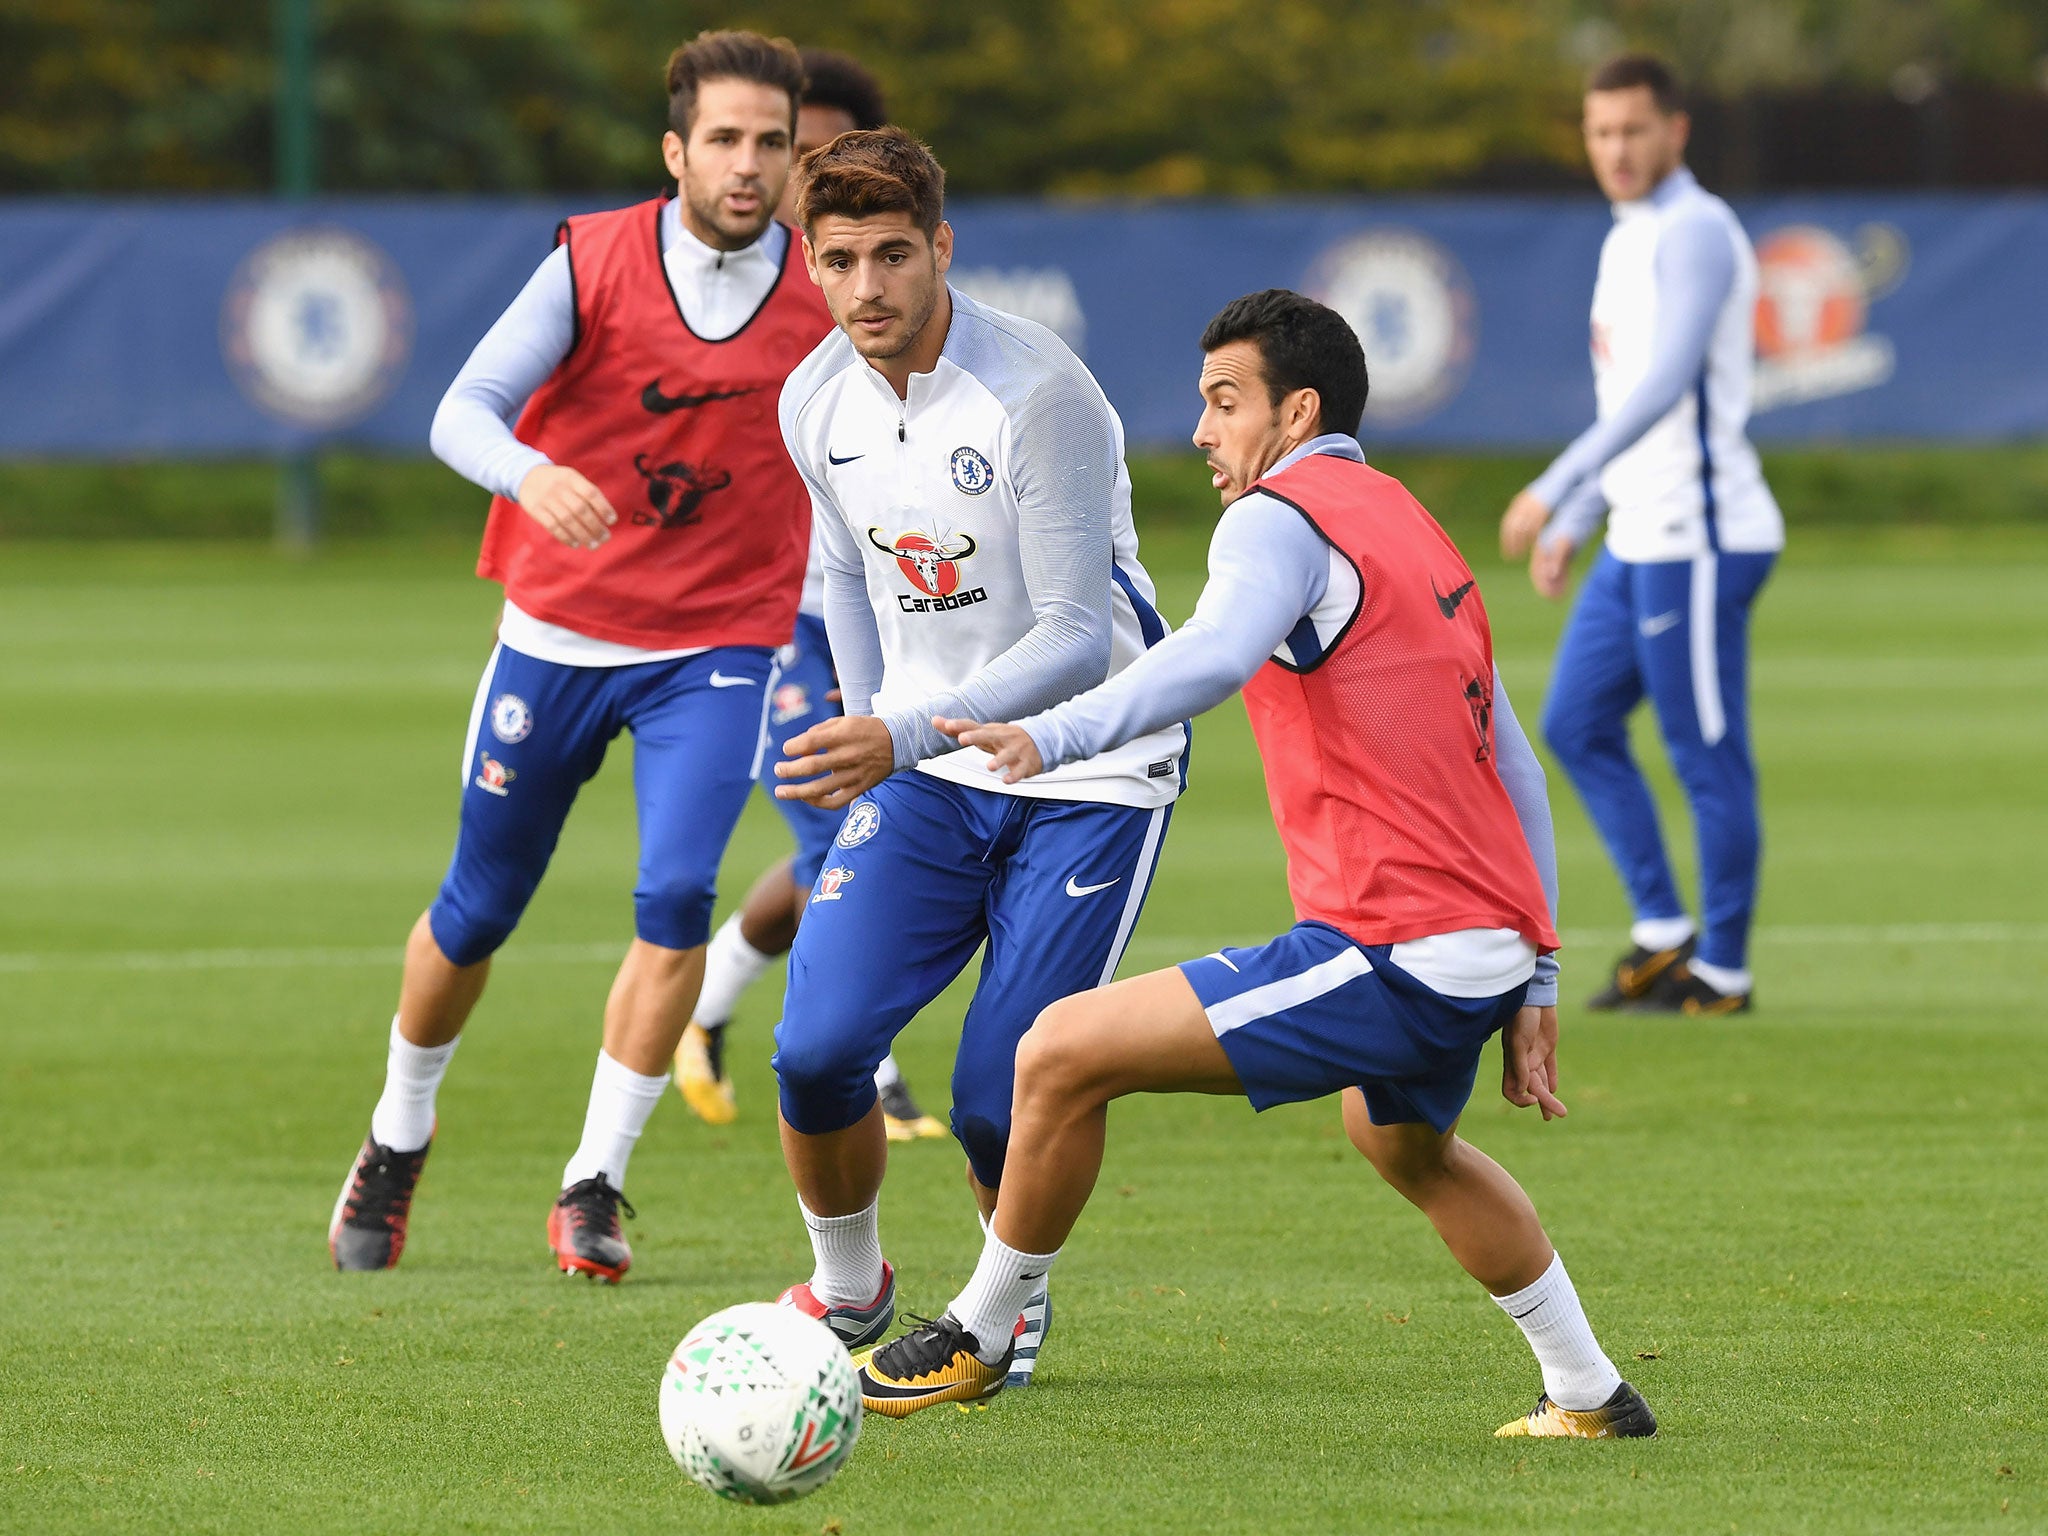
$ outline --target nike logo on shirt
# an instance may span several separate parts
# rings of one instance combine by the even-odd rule
[[[1641,636],[1645,638],[1654,638],[1670,630],[1680,622],[1682,615],[1677,609],[1641,620],[1638,627]]]
[[[1083,886],[1076,885],[1075,877],[1070,876],[1065,888],[1068,896],[1077,898],[1103,890],[1120,882],[1120,877],[1098,884]]]
[[[660,389],[659,380],[650,382],[642,392],[641,401],[643,408],[651,413],[662,414],[695,408],[708,403],[735,398],[756,392],[760,386],[698,394],[665,395]]]
[[[852,462],[865,457],[865,453],[841,457],[831,452],[828,447],[827,457],[830,464],[836,466]]]
[[[1475,581],[1469,580],[1447,595],[1437,590],[1433,575],[1431,581],[1432,591],[1442,615],[1447,619],[1454,618],[1462,602],[1475,586]]]
[[[728,676],[714,669],[709,680],[712,687],[719,688],[726,688],[751,685],[755,680],[742,676]]]

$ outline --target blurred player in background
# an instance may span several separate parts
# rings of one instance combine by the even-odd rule
[[[573,800],[620,731],[632,732],[640,840],[635,937],[610,993],[585,1127],[546,1225],[560,1268],[617,1282],[632,1259],[618,1221],[629,1154],[667,1084],[667,1068],[697,998],[720,860],[753,781],[780,648],[791,640],[807,551],[808,499],[781,443],[774,407],[787,374],[831,327],[790,231],[771,220],[789,172],[803,66],[791,44],[743,32],[706,33],[671,56],[664,160],[680,195],[566,221],[552,253],[471,355],[437,412],[431,439],[435,454],[494,495],[478,570],[507,591],[498,639],[477,692],[463,758],[460,832],[443,888],[411,932],[382,1096],[332,1219],[329,1245],[338,1268],[376,1270],[399,1262],[415,1186],[435,1133],[434,1096],[497,951],[518,923],[545,869]]]
[[[1016,725],[941,721],[949,736],[987,752],[980,769],[1018,787],[1244,692],[1286,857],[1297,926],[1265,945],[1223,951],[1052,1004],[1019,1046],[1010,1166],[975,1275],[941,1318],[879,1349],[859,1369],[865,1407],[890,1416],[991,1395],[1005,1385],[1011,1315],[1054,1264],[1100,1173],[1109,1101],[1137,1091],[1245,1095],[1257,1109],[1341,1093],[1346,1132],[1384,1178],[1427,1215],[1462,1266],[1515,1318],[1539,1359],[1546,1388],[1535,1409],[1499,1434],[1605,1437],[1654,1434],[1655,1417],[1598,1347],[1566,1272],[1525,1193],[1504,1170],[1455,1134],[1487,1040],[1503,1034],[1503,1095],[1557,1116],[1554,852],[1542,770],[1513,716],[1493,662],[1489,625],[1472,573],[1448,537],[1399,483],[1367,467],[1355,438],[1369,386],[1359,339],[1338,313],[1290,291],[1270,290],[1228,304],[1202,335],[1204,409],[1195,435],[1226,507],[1211,542],[1209,582],[1188,625],[1099,687]]]
[[[762,872],[741,907],[711,938],[696,1012],[675,1055],[675,1081],[687,1104],[709,1124],[729,1124],[738,1114],[733,1085],[725,1065],[726,1029],[740,996],[792,943],[808,897],[843,815],[795,798],[775,800],[796,839],[797,852]],[[823,618],[823,579],[814,535],[794,641],[779,655],[780,677],[771,701],[760,783],[772,796],[783,743],[823,718],[837,714],[837,685]],[[873,75],[848,55],[821,49],[800,50],[807,81],[797,120],[795,151],[799,158],[848,131],[883,127],[887,120],[883,90]],[[884,1058],[876,1076],[889,1140],[944,1139],[946,1126],[920,1109],[892,1054]],[[776,215],[784,225],[795,225],[794,182],[785,191]]]
[[[1727,204],[1702,189],[1682,162],[1689,128],[1672,72],[1655,58],[1631,54],[1606,63],[1589,82],[1583,123],[1590,162],[1616,219],[1602,249],[1590,318],[1599,418],[1505,512],[1500,541],[1509,559],[1529,553],[1532,582],[1546,598],[1564,596],[1571,558],[1607,515],[1607,533],[1560,642],[1542,728],[1578,791],[1626,885],[1634,913],[1630,948],[1589,1008],[1716,1015],[1749,1009],[1753,985],[1746,950],[1758,881],[1761,835],[1747,696],[1749,614],[1784,542],[1783,520],[1747,436],[1758,268],[1749,240]],[[1701,922],[1696,926],[1676,888],[1650,791],[1630,751],[1626,721],[1647,693],[1694,819],[1699,854]]]
[[[784,1149],[813,1243],[815,1271],[781,1299],[826,1322],[853,1348],[878,1341],[894,1316],[894,1277],[878,1238],[877,1206],[888,1154],[872,1073],[896,1033],[987,946],[955,1060],[951,1116],[984,1217],[1003,1178],[1017,1041],[1042,1007],[1111,978],[1143,906],[1182,776],[1187,734],[1177,720],[1027,786],[1004,785],[935,728],[935,716],[1023,714],[1052,706],[1127,668],[1164,634],[1137,551],[1120,423],[1090,373],[1049,329],[978,304],[945,284],[954,242],[943,216],[944,173],[927,148],[897,128],[845,135],[805,159],[797,171],[806,260],[840,326],[792,376],[782,398],[783,435],[811,493],[825,572],[825,611],[847,712],[792,739],[779,793],[847,812],[792,949],[776,1054]],[[1016,1385],[1028,1380],[1051,1315],[1041,1283],[1005,1319],[1005,1374]]]

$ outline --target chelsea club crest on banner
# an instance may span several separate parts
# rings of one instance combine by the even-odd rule
[[[983,494],[993,483],[993,469],[987,458],[978,450],[972,447],[964,446],[955,450],[951,457],[951,478],[956,488],[964,494],[972,496]]]

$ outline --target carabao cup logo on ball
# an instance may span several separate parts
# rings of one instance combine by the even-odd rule
[[[1385,227],[1355,235],[1322,252],[1303,281],[1303,291],[1341,313],[1359,337],[1366,356],[1370,385],[1367,420],[1384,425],[1400,425],[1423,418],[1452,398],[1465,383],[1477,339],[1477,307],[1469,281],[1451,253],[1419,232]]]
[[[260,409],[294,424],[323,430],[346,426],[364,417],[387,397],[401,375],[412,345],[413,311],[398,270],[379,248],[352,232],[333,228],[290,230],[261,244],[244,259],[230,283],[222,310],[222,349],[239,387]]]

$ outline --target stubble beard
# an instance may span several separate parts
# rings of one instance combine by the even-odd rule
[[[921,301],[917,307],[904,312],[905,324],[895,336],[864,337],[849,332],[849,338],[863,357],[871,361],[886,361],[900,356],[914,347],[929,323],[937,306],[938,283],[935,273],[932,283],[921,295]]]
[[[682,193],[693,220],[698,227],[715,231],[727,244],[721,248],[728,250],[741,250],[758,240],[774,217],[774,201],[767,196],[765,186],[760,189],[761,207],[757,217],[743,224],[735,225],[722,208],[722,189],[707,192],[688,173],[687,168],[680,184]]]

